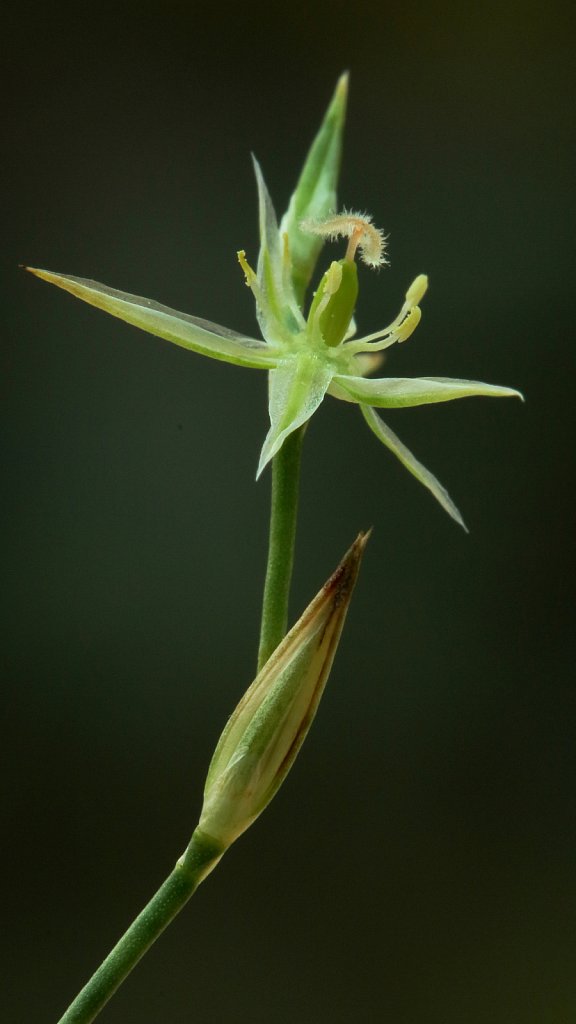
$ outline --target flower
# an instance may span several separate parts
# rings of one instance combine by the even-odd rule
[[[422,317],[419,304],[427,289],[427,278],[422,273],[416,277],[395,320],[382,330],[356,340],[354,318],[358,287],[355,258],[357,251],[368,266],[377,267],[385,262],[385,237],[368,215],[350,212],[334,213],[347,92],[347,75],[343,75],[304,165],[298,184],[280,226],[258,162],[254,161],[259,201],[260,249],[256,271],[250,267],[243,250],[237,255],[256,302],[256,312],[263,340],[248,337],[217,324],[169,309],[151,300],[131,295],[90,280],[27,267],[37,276],[135,326],[198,353],[236,365],[269,371],[269,404],[270,426],[261,451],[257,477],[280,449],[286,437],[309,420],[327,394],[358,405],[373,433],[432,494],[455,520],[464,526],[460,513],[439,481],[423,466],[379,416],[377,409],[415,406],[473,396],[522,397],[515,389],[473,381],[439,377],[411,378],[375,378],[369,376],[380,363],[382,350],[411,336]],[[333,261],[319,283],[307,315],[304,297],[323,243],[341,236],[349,240],[344,259]]]

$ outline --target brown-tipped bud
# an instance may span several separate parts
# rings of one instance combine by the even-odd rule
[[[207,776],[199,831],[226,849],[257,817],[275,794],[293,763],[313,720],[331,668],[356,580],[368,534],[360,534],[338,567],[270,658],[244,696],[229,720],[217,745]]]

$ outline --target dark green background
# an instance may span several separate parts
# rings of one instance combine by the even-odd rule
[[[340,200],[371,212],[390,235],[391,269],[362,276],[358,322],[363,333],[389,322],[416,272],[431,276],[422,325],[407,345],[390,354],[389,373],[476,378],[523,388],[527,402],[476,400],[391,414],[388,421],[451,491],[472,530],[467,537],[377,443],[354,407],[327,399],[307,434],[293,609],[296,615],[330,572],[359,528],[375,527],[330,686],[302,756],[272,807],[237,845],[101,1017],[110,1024],[417,1022],[421,1024],[563,1024],[576,1018],[575,694],[573,616],[574,370],[573,51],[566,3],[393,4],[230,5],[165,1],[161,4],[9,5],[3,20],[8,105],[3,157],[2,350],[5,427],[3,609],[2,973],[0,1015],[7,1024],[51,1024],[180,855],[198,815],[205,769],[224,720],[253,675],[270,480],[253,481],[266,423],[265,375],[204,360],[111,320],[16,269],[24,262],[98,279],[253,334],[253,305],[235,261],[236,249],[257,250],[256,202],[249,152],[258,154],[279,210],[283,208],[338,75],[347,66],[353,74]]]

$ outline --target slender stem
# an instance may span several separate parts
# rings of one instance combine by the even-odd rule
[[[61,1018],[58,1024],[90,1024],[144,954],[188,900],[202,880],[215,865],[223,851],[197,830],[194,834],[188,849],[175,868],[119,941]]]
[[[288,619],[288,604],[293,565],[298,501],[302,440],[307,425],[304,425],[289,435],[272,461],[272,490],[268,558],[264,590],[258,660],[259,671],[286,634]]]
[[[224,851],[197,828],[183,857],[144,909],[134,921],[61,1018],[58,1024],[90,1024],[141,958],[186,903],[202,880],[217,862]],[[293,564],[302,441],[305,430],[304,425],[287,438],[272,464],[272,494],[268,559],[264,592],[258,666],[262,666],[287,632],[288,603]]]

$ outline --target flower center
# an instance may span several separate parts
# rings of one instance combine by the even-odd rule
[[[375,268],[386,263],[385,250],[385,240],[384,232],[373,225],[371,216],[344,210],[341,214],[334,214],[320,221],[309,219],[300,222],[300,229],[306,233],[317,235],[328,240],[333,241],[341,237],[348,238],[349,242],[346,254],[346,259],[353,260],[359,248],[361,260],[370,267]]]
[[[313,298],[308,317],[308,323],[314,336],[320,334],[325,344],[330,347],[338,346],[344,339],[354,312],[358,293],[358,279],[356,262],[346,257],[338,262],[334,261],[324,275]]]
[[[358,292],[358,279],[355,258],[358,250],[362,261],[375,268],[385,262],[384,251],[385,239],[382,231],[374,227],[370,216],[345,211],[340,214],[332,215],[322,221],[306,220],[300,223],[301,230],[331,240],[343,237],[349,240],[344,259],[332,263],[324,275],[314,296],[308,317],[308,324],[313,336],[320,336],[327,346],[332,347],[340,345],[346,337],[356,304]]]

